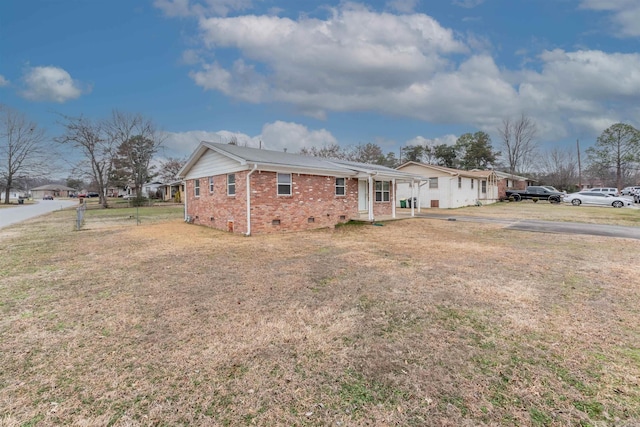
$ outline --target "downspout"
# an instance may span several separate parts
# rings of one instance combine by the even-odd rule
[[[257,169],[257,164],[254,164],[253,169],[247,174],[246,179],[246,196],[247,198],[246,203],[247,213],[246,211],[247,217],[247,229],[246,236],[251,236],[251,211],[250,213],[251,206],[251,202],[250,181],[250,177]]]
[[[187,200],[186,181],[182,181],[180,185],[180,190],[181,192],[184,187],[184,194],[182,195],[184,199],[184,220],[187,221],[188,214],[186,213],[188,212],[187,207]]]

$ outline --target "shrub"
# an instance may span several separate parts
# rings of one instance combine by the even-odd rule
[[[130,199],[129,199],[132,207],[137,207],[146,206],[148,203],[148,199],[144,196],[141,196]]]

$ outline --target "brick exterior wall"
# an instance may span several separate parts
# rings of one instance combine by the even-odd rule
[[[506,198],[506,189],[521,190],[525,190],[527,183],[524,181],[515,181],[511,179],[509,180],[514,184],[507,188],[507,178],[503,178],[498,180],[498,196],[500,200]]]
[[[335,177],[330,177],[300,174],[292,174],[292,196],[277,196],[277,174],[273,172],[256,172],[251,173],[251,233],[256,234],[289,231],[296,231],[328,227],[333,228],[336,224],[359,218],[358,203],[358,179],[345,179],[345,196],[335,196]],[[209,192],[209,177],[200,178],[200,197],[194,195],[195,180],[186,181],[187,214],[195,224],[203,225],[226,231],[241,233],[247,233],[246,204],[246,177],[249,171],[235,172],[235,196],[227,196],[227,175],[214,176],[214,192]],[[378,203],[374,202],[374,215],[390,215],[392,211],[391,202]]]

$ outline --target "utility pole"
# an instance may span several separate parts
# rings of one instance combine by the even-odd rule
[[[582,184],[581,165],[580,149],[579,144],[579,140],[578,138],[576,142],[577,144],[577,156],[578,162],[579,182],[579,187],[578,191],[581,191],[582,189]]]

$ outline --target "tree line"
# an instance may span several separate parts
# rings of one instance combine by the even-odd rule
[[[531,118],[523,114],[517,120],[505,119],[495,133],[499,136],[500,151],[494,149],[490,135],[482,131],[462,134],[453,145],[445,144],[408,145],[402,148],[396,157],[395,151],[384,153],[381,147],[374,143],[363,143],[345,148],[337,144],[302,149],[299,154],[341,159],[357,162],[382,165],[393,168],[410,161],[466,170],[479,169],[501,170],[516,175],[525,175],[561,189],[574,190],[583,175],[585,184],[597,179],[601,184],[618,187],[640,184],[640,131],[628,124],[617,123],[604,130],[593,146],[587,149],[586,167],[582,171],[578,163],[578,150],[556,148],[543,152],[537,140],[537,126]],[[143,184],[157,177],[164,182],[172,181],[184,163],[184,159],[168,158],[157,167],[151,162],[163,146],[165,134],[159,131],[152,120],[138,113],[127,113],[114,109],[110,116],[102,119],[61,115],[59,123],[64,131],[52,140],[62,146],[67,146],[80,155],[67,181],[67,186],[80,189],[86,186],[100,193],[100,203],[107,207],[107,188],[131,186],[140,198]],[[44,179],[52,168],[52,149],[44,129],[21,113],[0,103],[0,188],[4,188],[3,201],[8,205],[11,187]],[[237,145],[237,138],[228,142]]]
[[[394,168],[408,162],[416,162],[463,170],[484,169],[493,169],[516,175],[523,175],[559,189],[570,191],[579,190],[581,185],[600,186],[614,186],[620,189],[629,185],[640,185],[640,131],[628,124],[617,123],[604,130],[593,146],[585,150],[587,155],[584,170],[579,163],[579,144],[574,148],[552,148],[544,151],[537,140],[537,126],[531,118],[523,114],[515,119],[505,118],[496,132],[500,139],[499,144],[500,151],[495,150],[490,136],[485,132],[466,133],[460,136],[454,144],[437,144],[409,145],[402,147],[399,158],[392,151],[385,155],[380,147],[373,143],[360,144],[354,147],[343,148],[336,144],[323,147],[312,147],[301,150],[301,154],[342,159],[364,163],[378,164]]]
[[[62,134],[52,139],[61,146],[69,146],[81,159],[72,165],[71,173],[66,183],[69,187],[79,189],[87,187],[98,192],[101,206],[107,207],[107,188],[130,186],[135,190],[137,197],[141,197],[143,184],[158,176],[168,181],[173,179],[185,160],[169,158],[157,168],[151,162],[163,145],[165,134],[159,131],[152,120],[138,113],[127,113],[114,109],[108,118],[95,120],[82,116],[76,117],[61,115],[59,122],[63,130]],[[25,115],[4,105],[0,105],[0,185],[4,190],[3,199],[5,204],[9,204],[10,190],[14,185],[24,186],[26,182],[42,181],[52,171],[56,151],[51,145],[43,129],[36,123],[27,119]]]

